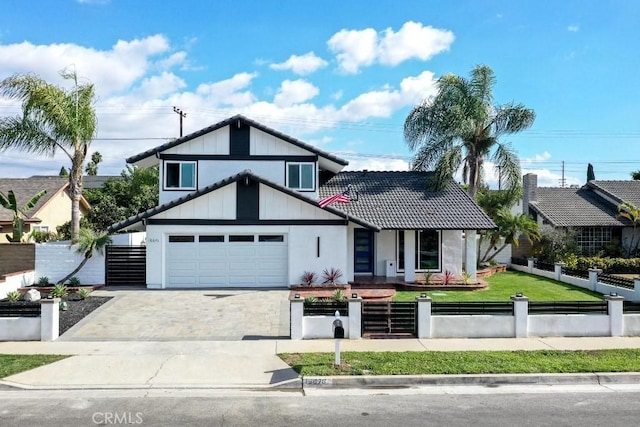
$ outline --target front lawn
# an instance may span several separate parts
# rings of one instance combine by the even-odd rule
[[[0,354],[0,378],[4,378],[18,373],[24,371],[32,369],[58,361],[68,357],[70,357],[65,355],[45,355],[41,354],[31,355],[5,354]]]
[[[520,373],[577,373],[600,372],[640,372],[640,349],[615,349],[611,350],[575,351],[540,350],[536,351],[465,351],[443,352],[428,351],[422,352],[343,352],[341,368],[333,368],[334,353],[306,353],[280,354],[279,356],[297,372],[305,376],[356,375],[420,375],[443,374],[497,374]]]
[[[532,301],[597,301],[602,299],[602,295],[585,289],[542,277],[516,271],[498,273],[485,279],[489,286],[485,290],[467,291],[455,291],[439,290],[425,292],[435,301],[450,302],[479,301],[509,301],[510,297],[520,292],[527,296]],[[415,291],[397,291],[394,297],[394,301],[415,301],[415,297],[422,293]]]

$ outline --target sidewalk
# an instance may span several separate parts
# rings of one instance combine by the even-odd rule
[[[261,340],[255,341],[107,342],[0,342],[0,354],[67,354],[73,356],[61,361],[11,376],[1,381],[0,385],[28,389],[160,389],[177,388],[240,389],[302,388],[302,382],[296,373],[277,357],[277,353],[312,352],[334,352],[334,340]],[[640,337],[554,338],[493,339],[438,339],[342,340],[341,351],[397,351],[524,350],[587,350],[621,348],[640,348]],[[631,374],[620,378],[633,377],[636,383],[640,376]],[[362,380],[351,384],[365,384]]]

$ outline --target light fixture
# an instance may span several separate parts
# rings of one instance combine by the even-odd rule
[[[618,296],[617,292],[612,292],[611,291],[610,296],[614,297]]]
[[[521,292],[517,292],[515,296],[518,297],[523,297],[523,293]]]
[[[356,298],[358,297],[357,293],[352,293],[351,297],[355,299]]]
[[[427,294],[425,293],[421,293],[420,296],[420,298],[426,298],[427,296]]]
[[[294,298],[296,299],[300,299],[300,294],[296,293],[295,295],[294,293]]]

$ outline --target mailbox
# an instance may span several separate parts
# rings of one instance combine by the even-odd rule
[[[345,333],[343,325],[342,320],[336,318],[333,322],[333,335],[335,339],[343,339],[345,335]]]

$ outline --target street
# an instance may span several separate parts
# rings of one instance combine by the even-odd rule
[[[588,426],[605,425],[609,427],[637,425],[640,414],[640,386],[618,385],[614,388],[599,386],[542,386],[489,388],[485,387],[432,387],[421,389],[387,390],[311,390],[307,396],[297,392],[252,392],[228,390],[107,390],[62,391],[0,391],[0,425],[16,427],[39,426],[141,425],[148,426],[342,426],[498,426]]]

